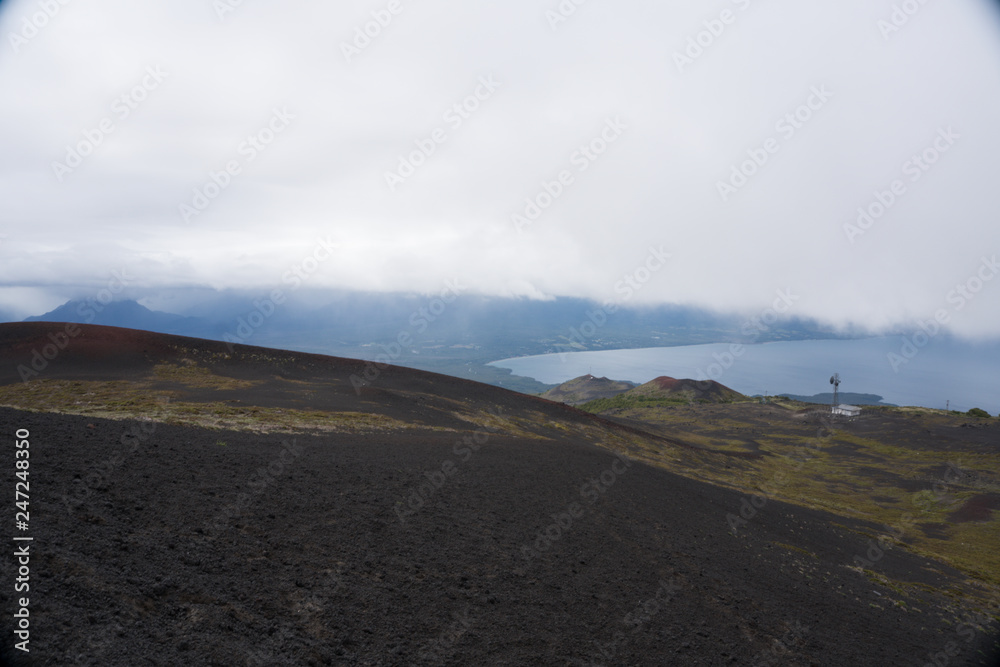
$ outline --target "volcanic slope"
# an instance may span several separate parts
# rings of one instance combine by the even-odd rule
[[[753,496],[672,473],[663,462],[724,467],[740,458],[610,422],[559,404],[453,378],[354,361],[86,325],[30,382],[22,383],[18,372],[63,324],[0,325],[0,423],[10,439],[20,429],[28,431],[31,482],[30,643],[32,664],[381,665],[423,664],[570,665],[609,664],[664,665],[922,665],[943,654],[951,665],[990,665],[994,643],[992,619],[964,603],[968,580],[955,569],[902,548],[889,550],[879,563],[882,580],[857,565],[880,525],[770,500],[734,532],[726,519]],[[12,663],[23,656],[12,647],[13,585],[3,585],[4,659]],[[11,584],[16,575],[12,558],[0,559],[0,578]]]
[[[581,404],[584,409],[595,413],[616,412],[636,408],[654,408],[695,403],[703,404],[710,403],[730,403],[735,401],[748,400],[745,396],[713,380],[699,381],[661,376],[648,382],[610,397],[600,398]]]
[[[589,374],[565,382],[541,394],[542,398],[572,405],[579,405],[596,399],[611,398],[637,386],[631,382],[610,380],[606,377],[597,378]]]

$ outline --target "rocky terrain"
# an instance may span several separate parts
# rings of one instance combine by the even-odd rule
[[[612,421],[557,403],[445,376],[361,362],[86,325],[45,351],[62,324],[0,325],[0,423],[10,442],[19,430],[30,443],[30,654],[13,649],[15,560],[0,560],[5,631],[2,659],[13,664],[64,665],[859,665],[996,665],[996,566],[985,558],[976,577],[961,558],[936,557],[913,539],[912,525],[893,533],[873,511],[867,518],[850,506],[808,507],[785,501],[831,471],[799,466],[767,442],[772,424],[801,424],[813,433],[815,459],[832,469],[839,447],[862,456],[905,457],[871,440],[886,424],[859,422],[869,433],[835,430],[820,438],[806,413],[782,406],[693,405],[656,423],[623,417]],[[949,500],[985,496],[963,506],[961,540],[997,547],[988,470],[990,428],[949,430],[929,420],[926,430],[950,436],[951,453],[967,447],[983,449],[950,478]],[[908,449],[912,466],[938,470],[933,447]],[[784,469],[784,482],[765,492],[754,476]],[[35,351],[47,362],[27,383],[20,380]],[[885,414],[896,430],[912,427],[910,417]],[[727,436],[695,432],[696,421]],[[5,449],[9,470],[15,470],[15,447]],[[874,484],[866,494],[890,506]],[[747,409],[738,424],[732,408]]]

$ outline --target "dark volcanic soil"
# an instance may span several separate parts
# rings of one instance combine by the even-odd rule
[[[691,395],[691,400],[702,402],[715,402],[730,401],[743,395],[713,380],[709,380],[701,382],[689,379],[678,379],[667,376],[659,376],[630,392],[636,395],[646,396],[659,394],[668,397],[676,394],[687,393]]]
[[[993,639],[940,619],[943,598],[932,595],[905,610],[888,601],[898,596],[845,566],[868,548],[864,537],[831,523],[828,515],[771,502],[734,537],[725,518],[740,507],[740,495],[636,463],[628,467],[606,451],[591,446],[492,437],[466,461],[454,452],[454,438],[414,435],[298,437],[283,463],[281,438],[149,424],[137,439],[121,438],[137,424],[0,409],[2,432],[31,431],[31,655],[37,665],[142,665],[441,664],[454,665],[924,665],[932,652],[961,651],[947,665],[991,664],[977,651]],[[944,585],[952,572],[896,548],[884,555],[881,571],[900,579]],[[410,513],[406,502],[429,472],[440,471],[447,460],[456,468],[423,507]],[[575,502],[582,512],[539,554],[528,558],[524,549]],[[3,597],[5,625],[9,627],[12,602],[5,582]],[[581,486],[594,477],[603,491],[581,495]],[[242,516],[221,517],[245,495]],[[2,578],[12,581],[12,563],[4,558]]]
[[[8,525],[14,530],[15,431],[30,430],[30,531],[30,591],[16,594],[30,598],[30,664],[45,665],[868,665],[992,665],[996,628],[974,628],[952,597],[929,592],[965,586],[960,573],[895,546],[882,551],[870,540],[886,528],[767,500],[734,534],[726,517],[747,511],[750,497],[628,460],[581,440],[580,433],[609,437],[627,430],[569,407],[454,378],[389,366],[356,393],[349,377],[370,370],[363,362],[238,346],[234,354],[220,343],[101,327],[86,327],[42,372],[41,379],[150,381],[157,364],[195,361],[218,376],[255,381],[253,387],[213,389],[162,379],[180,401],[317,410],[334,422],[339,411],[375,412],[407,423],[408,428],[291,437],[1,409]],[[0,386],[21,387],[18,371],[62,324],[0,325]],[[1,662],[27,657],[13,648],[15,542],[0,561]],[[495,408],[519,422],[523,430],[479,431],[468,417]],[[870,569],[908,587],[877,583],[855,566],[859,558],[871,559]]]
[[[966,501],[957,511],[950,515],[949,520],[955,522],[978,521],[985,521],[990,519],[992,511],[1000,510],[1000,494],[980,494]]]

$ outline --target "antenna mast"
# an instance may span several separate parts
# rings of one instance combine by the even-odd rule
[[[833,408],[836,408],[839,404],[839,397],[838,392],[841,381],[839,373],[835,373],[830,379],[830,384],[834,386],[833,399]]]

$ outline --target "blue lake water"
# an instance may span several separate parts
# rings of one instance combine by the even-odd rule
[[[853,340],[788,341],[733,347],[729,344],[718,344],[552,354],[499,360],[490,365],[510,369],[514,374],[533,378],[543,383],[556,384],[587,374],[640,383],[665,375],[679,378],[712,379],[746,395],[791,393],[809,396],[833,390],[828,380],[835,371],[842,377],[841,391],[881,395],[887,403],[943,408],[950,399],[951,409],[964,411],[977,406],[996,416],[1000,411],[1000,341],[972,343],[942,338],[916,340],[924,347],[905,347],[906,338],[897,336]]]

